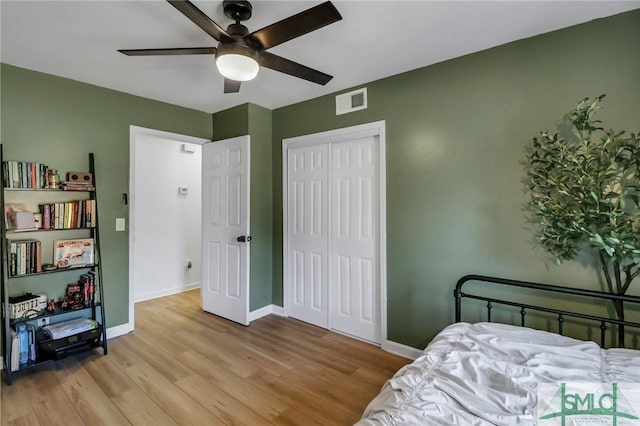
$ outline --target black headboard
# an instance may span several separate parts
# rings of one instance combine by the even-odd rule
[[[528,311],[544,312],[557,315],[558,333],[562,335],[565,318],[578,318],[599,324],[600,332],[600,345],[604,347],[606,332],[610,326],[615,325],[618,329],[618,347],[624,347],[625,327],[634,328],[640,330],[640,323],[588,314],[580,312],[527,304],[520,301],[495,298],[462,292],[463,286],[469,287],[474,283],[491,283],[499,286],[516,287],[538,290],[547,295],[560,294],[570,294],[601,301],[603,300],[618,301],[628,306],[634,306],[640,309],[640,297],[636,296],[620,295],[597,291],[528,282],[477,275],[466,275],[459,279],[454,290],[455,306],[455,322],[462,322],[462,299],[465,298],[485,301],[487,309],[487,321],[491,322],[491,316],[493,305],[502,305],[520,308],[521,326],[525,327],[525,318]]]

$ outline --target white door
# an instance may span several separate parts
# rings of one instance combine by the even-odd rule
[[[203,310],[248,326],[249,300],[249,241],[239,241],[249,236],[249,194],[250,144],[249,135],[205,144],[202,148],[202,283],[201,289]]]
[[[377,135],[331,144],[330,166],[330,217],[331,225],[329,241],[330,297],[330,314],[331,328],[355,336],[374,342],[380,343],[380,331],[379,258],[378,253],[379,227],[378,150]]]
[[[382,325],[384,312],[381,301],[385,300],[381,257],[384,252],[382,216],[383,212],[381,180],[382,172],[380,127],[364,127],[335,131],[286,140],[283,152],[285,168],[285,277],[285,307],[289,316],[320,326],[341,332],[379,344],[387,334]]]
[[[290,279],[288,298],[288,312],[289,316],[326,328],[328,327],[328,311],[327,307],[328,291],[327,285],[328,279],[328,224],[327,220],[328,212],[327,198],[328,176],[328,150],[326,145],[296,148],[289,150],[288,160],[287,210],[288,214],[287,232],[288,242],[287,275]]]

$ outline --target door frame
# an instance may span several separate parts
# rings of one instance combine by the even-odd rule
[[[327,143],[346,141],[362,137],[377,136],[379,148],[379,230],[379,278],[380,340],[382,348],[386,348],[387,338],[387,265],[386,242],[386,133],[386,120],[374,122],[285,139],[282,140],[282,195],[283,221],[282,225],[283,239],[283,305],[285,313],[288,317],[288,297],[290,277],[287,276],[288,242],[288,233],[287,229],[288,217],[287,207],[288,203],[288,152],[292,147],[308,146]],[[330,310],[328,310],[328,325],[331,330],[331,321]]]
[[[135,203],[136,199],[135,192],[135,149],[138,136],[148,136],[169,139],[173,140],[177,142],[202,145],[211,141],[207,139],[158,130],[130,125],[129,164],[129,191],[128,196],[129,218],[128,239],[129,243],[128,270],[128,292],[129,302],[127,332],[133,331],[135,324],[135,305],[133,284],[134,276],[133,266],[135,263],[134,242],[135,228]]]

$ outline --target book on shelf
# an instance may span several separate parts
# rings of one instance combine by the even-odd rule
[[[24,275],[42,272],[42,258],[41,241],[34,239],[23,239],[19,240],[8,240],[8,244],[9,262],[8,270],[9,276],[15,276]]]
[[[96,223],[91,221],[91,213],[95,208],[95,200],[78,200],[59,203],[39,204],[39,210],[43,219],[43,229],[51,230],[52,229],[69,229],[94,227]]]
[[[83,238],[85,239],[62,240],[56,241],[54,245],[54,264],[56,264],[58,268],[73,267],[92,265],[94,261],[94,242],[92,238]]]
[[[8,247],[9,257],[8,256],[9,265],[8,270],[9,276],[13,276],[17,275],[17,245],[9,240],[8,244],[9,248]]]
[[[45,164],[33,162],[5,161],[3,169],[3,178],[5,188],[35,189],[44,189],[49,188],[47,178],[49,167]]]
[[[92,183],[88,182],[87,183],[83,182],[71,181],[64,181],[61,185],[61,189],[68,191],[95,191],[95,187]]]
[[[96,276],[93,271],[89,271],[88,273],[82,274],[78,282],[82,289],[84,296],[84,306],[87,307],[91,306],[95,306],[96,300],[95,296],[96,294]]]

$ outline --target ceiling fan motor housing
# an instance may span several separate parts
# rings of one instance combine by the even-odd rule
[[[229,0],[225,0],[223,3],[223,8],[225,16],[237,22],[238,22],[250,19],[252,15],[252,6],[249,1]]]
[[[238,41],[241,41],[244,36],[250,33],[249,32],[247,28],[247,27],[239,23],[232,23],[234,24],[230,24],[227,28],[227,32],[234,38]]]

